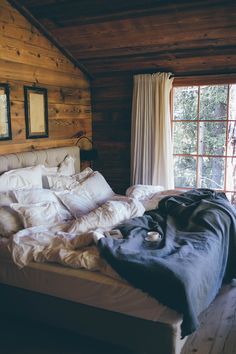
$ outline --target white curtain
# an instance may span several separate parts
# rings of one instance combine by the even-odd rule
[[[170,189],[174,187],[173,165],[173,154],[171,133],[170,110],[170,92],[173,80],[170,73],[156,73],[156,74],[134,75],[134,81],[132,111],[131,146],[131,184],[141,184],[162,185],[166,189]]]

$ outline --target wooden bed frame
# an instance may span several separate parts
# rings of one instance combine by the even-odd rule
[[[137,353],[158,354],[179,354],[185,341],[180,339],[176,332],[176,328],[172,327],[167,324],[142,319],[119,313],[81,304],[55,297],[3,284],[0,284],[0,312],[6,315],[11,314],[28,319],[40,321],[54,326],[71,330],[81,334],[109,342],[114,344],[132,349]],[[64,159],[68,153],[76,158],[76,173],[80,170],[79,147],[65,148],[58,148],[0,156],[0,174],[11,169],[41,164],[49,166],[55,166]],[[18,306],[12,306],[15,302]]]

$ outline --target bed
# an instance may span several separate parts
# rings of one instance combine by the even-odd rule
[[[152,354],[179,354],[186,338],[181,339],[181,326],[183,322],[183,315],[164,305],[148,294],[132,285],[114,272],[105,261],[100,265],[104,272],[97,271],[96,267],[91,270],[69,268],[64,266],[65,260],[59,264],[52,262],[29,262],[21,269],[14,263],[8,249],[8,244],[5,238],[1,238],[0,249],[0,288],[1,294],[0,311],[7,314],[11,312],[26,318],[34,319],[64,328],[129,348],[136,352]],[[80,167],[78,146],[68,148],[60,148],[0,156],[0,172],[3,173],[12,169],[30,166],[43,165],[49,168],[57,166],[69,155],[75,159],[75,173],[79,173]],[[12,306],[17,300],[17,306]]]

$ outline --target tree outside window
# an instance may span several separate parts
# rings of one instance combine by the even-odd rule
[[[232,203],[236,206],[236,84],[220,84],[218,85],[203,85],[174,87],[173,92],[172,123],[173,131],[174,153],[174,164],[175,188],[207,188],[214,189],[226,192],[227,196]]]

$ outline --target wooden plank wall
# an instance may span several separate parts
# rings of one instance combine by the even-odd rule
[[[10,153],[20,151],[25,151],[33,149],[63,146],[74,144],[76,140],[72,138],[76,132],[83,130],[87,136],[91,137],[92,133],[91,99],[90,92],[90,85],[89,81],[81,71],[77,68],[45,37],[33,26],[16,10],[8,3],[4,0],[0,0],[0,83],[8,83],[10,87],[11,115],[12,131],[13,135],[12,140],[0,142],[0,154]],[[25,130],[24,96],[23,91],[24,85],[43,87],[48,90],[49,130],[49,138],[31,139],[26,139]]]
[[[124,194],[125,190],[130,184],[130,138],[131,116],[132,92],[132,74],[120,75],[112,75],[94,79],[91,83],[93,120],[93,137],[95,144],[98,149],[99,157],[95,164],[96,168],[101,171],[116,193]]]

